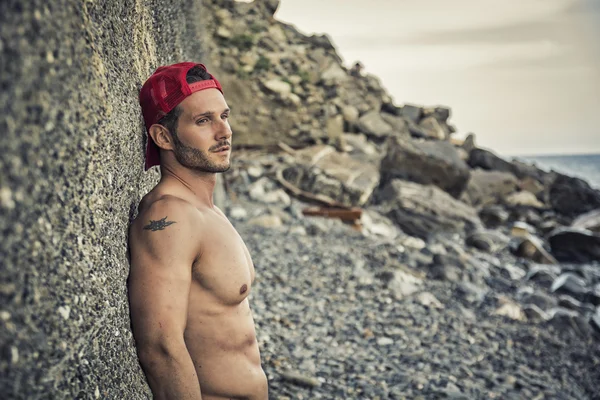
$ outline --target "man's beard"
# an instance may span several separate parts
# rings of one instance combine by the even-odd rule
[[[208,154],[198,149],[183,144],[178,138],[176,132],[172,135],[175,147],[174,154],[178,162],[187,168],[203,172],[216,173],[224,172],[230,169],[230,162],[225,162],[222,164],[216,164],[210,160]],[[228,142],[224,141],[210,148],[208,151],[231,144]]]

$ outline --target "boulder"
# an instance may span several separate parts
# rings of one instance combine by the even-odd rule
[[[389,102],[383,102],[381,106],[381,111],[386,114],[390,114],[394,116],[401,117],[402,115],[402,107],[397,106],[391,101]]]
[[[546,288],[549,288],[560,274],[560,266],[556,265],[534,264],[530,266],[530,267],[524,279],[526,281],[530,280],[537,283],[537,284]]]
[[[537,196],[542,194],[544,190],[544,186],[542,183],[535,179],[531,177],[526,177],[520,181],[518,185],[521,190],[530,192]]]
[[[586,213],[579,216],[572,222],[571,227],[575,229],[582,229],[589,230],[593,232],[600,233],[600,209],[597,209]]]
[[[388,218],[372,210],[364,210],[361,216],[360,221],[362,228],[361,233],[368,237],[377,237],[389,239],[394,239],[400,236],[401,232],[395,224]]]
[[[451,109],[447,107],[439,106],[435,107],[429,107],[423,108],[423,117],[432,117],[436,119],[440,124],[446,122],[450,118],[451,114]]]
[[[543,181],[548,173],[538,168],[534,165],[531,165],[521,161],[517,160],[512,160],[511,163],[512,172],[520,179],[524,179],[528,177],[532,178],[541,182]]]
[[[528,235],[522,239],[519,244],[516,248],[514,252],[517,256],[528,259],[532,260],[537,263],[544,264],[558,264],[557,260],[543,247],[542,241],[538,238],[532,235]]]
[[[588,263],[594,261],[600,261],[600,234],[585,230],[570,228],[557,228],[549,234],[548,239],[552,254],[560,261],[565,262]]]
[[[490,170],[508,172],[512,172],[512,167],[511,163],[497,156],[497,155],[490,151],[478,148],[475,148],[470,151],[468,163],[472,168],[480,168],[486,170]]]
[[[361,134],[348,134],[344,133],[343,136],[344,143],[346,143],[347,150],[353,158],[362,159],[368,162],[371,162],[376,159],[379,163],[382,156],[375,145],[367,139],[365,135]]]
[[[288,95],[292,93],[292,88],[290,84],[281,80],[277,79],[272,79],[265,82],[264,86],[268,91],[279,95],[283,98],[287,97]]]
[[[463,194],[468,203],[474,206],[492,204],[501,202],[502,198],[516,190],[518,182],[517,178],[512,173],[496,171],[489,171],[477,168],[471,171],[471,175],[465,191]]]
[[[456,149],[448,141],[422,142],[396,136],[391,136],[387,143],[388,147],[385,157],[381,162],[382,182],[384,185],[394,179],[408,180],[425,185],[432,184],[437,186],[456,197],[460,196],[470,177],[470,172],[466,163],[460,157]]]
[[[379,182],[379,173],[372,163],[363,162],[345,153],[336,152],[332,146],[319,145],[310,147],[297,152],[296,164],[282,169],[282,178],[290,184],[313,195],[320,195],[348,206],[357,206],[365,204]]]
[[[461,146],[466,152],[470,154],[471,151],[475,148],[476,148],[475,141],[475,134],[471,133],[466,137]]]
[[[522,221],[517,221],[513,223],[513,224],[510,232],[512,236],[516,237],[525,238],[531,235],[535,235],[536,231],[534,227],[527,223]]]
[[[509,214],[502,206],[498,205],[490,205],[482,208],[479,212],[479,216],[481,220],[487,228],[493,229],[498,227],[506,222],[509,218]]]
[[[530,192],[524,191],[520,191],[511,194],[505,197],[504,201],[506,205],[511,206],[520,206],[538,208],[543,208],[546,206],[541,202],[540,202],[534,194]]]
[[[405,104],[402,108],[402,115],[406,120],[411,121],[415,123],[419,122],[423,114],[423,108],[415,105],[409,104]]]
[[[455,199],[437,187],[432,185],[426,186],[403,180],[394,179],[388,183],[378,195],[378,200],[382,205],[381,209],[390,218],[407,234],[424,239],[438,232],[449,231],[461,232],[479,227],[481,223],[474,209],[467,205]]]
[[[432,115],[428,117],[424,118],[419,122],[419,126],[426,138],[441,140],[446,139],[447,134],[440,124]]]
[[[555,178],[551,184],[549,190],[549,198],[551,207],[559,213],[573,217],[587,212],[596,209],[600,208],[600,191],[594,189],[586,182],[580,179],[560,174],[556,174]]]
[[[359,118],[358,123],[358,127],[359,131],[363,133],[369,137],[373,139],[377,139],[381,140],[385,138],[393,133],[393,129],[391,125],[386,122],[381,116],[379,111],[371,111],[364,115]]]
[[[421,126],[414,122],[403,118],[405,120],[408,133],[414,138],[421,139],[433,139],[430,137],[430,133],[426,132]]]
[[[347,105],[342,107],[341,111],[345,122],[346,122],[346,124],[350,126],[354,124],[358,121],[359,117],[359,112],[357,108],[353,106]]]
[[[405,119],[388,113],[382,112],[380,115],[387,123],[391,126],[395,135],[403,135],[407,137],[411,135],[410,134],[407,123]]]
[[[582,299],[588,292],[585,280],[578,276],[573,273],[563,273],[554,281],[550,289],[551,292],[564,293],[571,295],[578,299]]]
[[[483,251],[494,253],[506,247],[511,239],[499,232],[486,230],[479,230],[481,231],[476,231],[468,235],[465,241],[467,245],[471,246]]]
[[[478,148],[474,148],[470,153],[468,163],[473,169],[478,167],[487,170],[493,170],[513,173],[518,179],[523,179],[527,177],[531,177],[537,180],[542,181],[546,173],[538,168],[519,161],[508,162],[490,151]]]

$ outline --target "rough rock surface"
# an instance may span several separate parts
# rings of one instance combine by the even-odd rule
[[[522,179],[527,177],[531,177],[541,181],[544,178],[545,172],[533,166],[517,161],[510,162],[503,159],[492,152],[484,149],[476,148],[470,152],[468,163],[473,168],[478,167],[487,170],[493,170],[513,173],[517,178]]]
[[[548,239],[553,252],[560,261],[575,261],[581,263],[588,263],[594,261],[600,261],[600,234],[585,230],[569,228],[560,228],[550,233]]]
[[[444,231],[463,231],[480,226],[481,222],[474,209],[455,199],[435,186],[431,185],[426,186],[404,180],[394,179],[386,185],[378,196],[383,209],[389,217],[397,223],[404,232],[416,237],[427,238],[432,234]]]
[[[572,223],[571,227],[577,229],[586,229],[595,232],[600,233],[600,209],[597,209],[578,216]]]
[[[245,159],[235,147],[234,164],[215,197],[248,242],[257,270],[256,288],[251,297],[264,364],[271,383],[271,397],[280,399],[345,398],[596,398],[600,390],[600,275],[597,261],[579,265],[581,235],[546,235],[555,229],[569,227],[580,210],[573,205],[582,199],[593,207],[596,195],[582,183],[514,160],[509,162],[475,147],[473,137],[461,145],[451,138],[448,107],[396,106],[377,78],[343,65],[328,35],[305,35],[273,18],[279,0],[249,3],[230,0],[103,2],[63,0],[0,1],[0,146],[0,227],[2,231],[0,283],[0,392],[4,399],[75,398],[140,399],[151,397],[136,358],[129,322],[126,293],[127,266],[126,231],[139,199],[156,180],[157,171],[142,172],[144,144],[137,95],[141,82],[159,65],[187,59],[205,61],[222,82],[232,107],[235,143],[260,149]],[[277,184],[279,168],[297,164],[297,148],[314,149],[329,145],[327,156],[309,161],[310,168],[320,169],[318,184],[305,187],[317,196],[342,187],[342,200],[363,204],[362,217],[350,227],[336,220],[304,216],[305,204]],[[447,189],[394,179],[373,192],[379,205],[366,200],[375,186],[385,147],[374,135],[359,134],[359,120],[366,115],[379,115],[391,129],[380,136],[422,137],[420,155],[431,174],[418,177]],[[554,210],[493,201],[480,210],[458,199],[470,172],[459,162],[468,159],[474,167],[511,173],[521,180],[518,186]],[[555,262],[546,249],[565,255],[566,264],[542,265],[537,262]],[[442,167],[459,170],[458,176],[442,171]],[[490,230],[481,228],[477,211]]]
[[[551,185],[549,191],[550,201],[553,208],[560,213],[572,216],[576,216],[590,211],[595,209],[600,208],[600,191],[592,188],[588,183],[580,179],[560,174],[557,174]]]
[[[418,141],[393,135],[387,142],[388,148],[386,155],[381,162],[380,170],[382,174],[381,179],[383,185],[394,179],[408,180],[425,185],[432,184],[441,188],[455,197],[459,196],[467,185],[470,175],[470,171],[467,164],[460,158],[457,151],[449,142],[443,141],[430,142]]]
[[[0,301],[2,312],[0,323],[0,396],[6,399],[73,398],[140,399],[151,397],[138,363],[131,333],[126,288],[128,265],[126,248],[127,228],[140,198],[157,178],[156,171],[143,172],[144,135],[137,97],[142,83],[158,65],[188,59],[202,60],[203,38],[199,16],[204,15],[200,3],[188,1],[105,2],[10,0],[0,2],[0,146],[3,150],[0,159],[0,228],[3,238],[0,244]]]
[[[283,177],[298,188],[311,193],[319,193],[348,206],[364,205],[370,198],[379,181],[379,172],[376,167],[369,163],[362,162],[345,153],[339,153],[329,146],[314,146],[297,153],[298,163],[284,169]]]
[[[422,277],[421,267],[408,267],[420,252],[385,242],[367,240],[338,224],[333,224],[327,236],[293,234],[284,227],[272,230],[238,226],[250,249],[257,267],[257,279],[251,299],[264,364],[273,398],[304,399],[403,399],[456,398],[473,399],[496,398],[558,398],[591,399],[598,393],[600,377],[597,367],[600,347],[592,332],[577,333],[572,314],[556,310],[557,319],[526,319],[524,308],[497,291],[502,286],[515,297],[515,290],[500,267],[492,261],[477,260],[477,269],[491,268],[486,284],[449,283],[441,280],[422,280],[415,293],[398,297],[394,277],[398,271]],[[525,300],[553,308],[553,300],[543,303],[530,297]]]
[[[468,203],[474,206],[499,203],[507,195],[515,191],[518,183],[517,178],[511,173],[496,171],[488,171],[478,168],[471,171],[470,178],[462,198]]]
[[[378,111],[375,110],[370,112],[363,115],[358,121],[358,129],[366,135],[375,139],[383,139],[393,133],[393,127],[385,121]]]

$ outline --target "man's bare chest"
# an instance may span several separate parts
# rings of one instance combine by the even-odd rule
[[[210,292],[224,303],[233,304],[239,303],[249,294],[255,273],[253,263],[247,248],[241,237],[229,222],[215,223],[210,229],[203,228],[207,235],[202,241],[202,250],[192,268],[192,278],[202,289]]]

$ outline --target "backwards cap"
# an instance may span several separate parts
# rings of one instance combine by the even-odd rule
[[[171,65],[159,67],[147,80],[142,87],[139,96],[139,100],[148,136],[146,152],[145,170],[160,164],[160,156],[159,149],[149,134],[149,130],[152,125],[157,123],[187,97],[193,93],[202,90],[212,88],[217,89],[223,93],[220,83],[210,74],[211,79],[196,82],[188,84],[186,80],[187,72],[193,67],[198,66],[208,72],[204,65],[191,62],[184,62]]]

